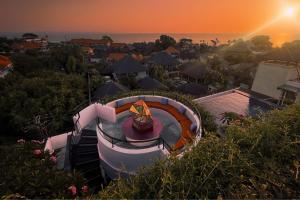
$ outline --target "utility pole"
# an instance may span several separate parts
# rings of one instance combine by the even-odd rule
[[[87,72],[88,82],[88,90],[89,100],[89,104],[91,104],[91,95],[90,82],[90,74],[91,73]]]

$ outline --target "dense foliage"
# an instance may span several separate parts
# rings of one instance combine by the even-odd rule
[[[132,177],[128,180],[124,179],[120,179],[114,182],[99,194],[101,198],[144,199],[164,198],[179,199],[210,198],[216,198],[220,197],[225,198],[299,198],[300,179],[299,175],[300,163],[300,147],[299,143],[300,131],[300,103],[289,107],[281,111],[276,110],[262,116],[258,119],[253,119],[249,118],[229,126],[226,139],[221,139],[212,135],[208,135],[200,141],[198,145],[180,159],[172,157],[165,161],[157,162],[154,166],[140,171],[137,176]]]
[[[85,181],[80,174],[73,172],[65,172],[56,168],[56,159],[55,155],[51,155],[47,152],[43,152],[42,149],[44,144],[41,144],[37,141],[27,142],[20,140],[18,144],[10,146],[0,146],[0,172],[1,176],[0,187],[0,197],[14,199],[22,197],[27,198],[43,199],[62,198],[71,198],[75,196],[84,196],[89,193],[81,191],[81,188],[85,185]],[[75,194],[70,191],[72,185],[76,187],[77,190]]]
[[[5,77],[5,79],[0,79],[0,89],[1,93],[0,100],[0,123],[1,129],[0,131],[1,135],[7,135],[8,132],[11,135],[20,134],[28,129],[27,124],[30,125],[34,124],[35,117],[38,115],[45,117],[49,124],[49,131],[54,133],[54,130],[58,130],[64,127],[67,120],[71,120],[70,116],[66,114],[79,104],[86,99],[87,86],[86,85],[86,80],[81,76],[73,74],[69,75],[60,72],[46,71],[35,73],[30,75],[24,76],[17,73],[12,73]]]

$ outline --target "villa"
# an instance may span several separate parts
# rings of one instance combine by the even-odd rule
[[[68,170],[75,169],[81,171],[87,179],[89,184],[98,184],[108,179],[113,179],[120,176],[127,177],[136,173],[140,167],[152,165],[158,159],[163,159],[168,157],[172,154],[180,158],[191,146],[196,144],[201,138],[202,133],[201,118],[198,111],[189,103],[173,98],[152,94],[126,96],[104,103],[96,102],[88,106],[73,116],[74,126],[74,130],[57,136],[49,137],[46,143],[45,149],[51,153],[55,151],[59,151],[58,156],[59,166],[63,169]]]
[[[288,62],[280,61],[266,61],[259,64],[256,74],[251,90],[258,93],[266,95],[278,102],[278,105],[283,105],[286,103],[293,103],[300,100],[300,67],[299,63]]]
[[[132,56],[127,55],[122,59],[114,63],[111,67],[113,74],[115,74],[118,76],[132,76],[138,79],[144,78],[147,74],[147,68],[134,59],[133,60]]]

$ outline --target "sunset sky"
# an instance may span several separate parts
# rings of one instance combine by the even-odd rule
[[[201,32],[208,33],[249,33],[281,14],[286,7],[292,5],[296,5],[300,0],[0,0],[0,22],[1,32],[47,31],[64,32],[98,32],[121,33],[197,33]],[[284,37],[295,34],[300,33],[300,25],[295,24],[294,20],[282,19],[268,28],[260,32],[264,33],[281,35]],[[294,17],[300,21],[299,14]]]

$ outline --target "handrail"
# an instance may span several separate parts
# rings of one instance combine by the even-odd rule
[[[128,144],[129,143],[142,143],[158,141],[160,142],[154,146],[157,146],[163,143],[163,150],[166,146],[168,150],[173,151],[173,148],[162,138],[161,137],[152,139],[144,140],[138,140],[130,141],[117,138],[111,136],[104,131],[99,125],[100,121],[99,122],[99,118],[97,118],[97,126],[98,128],[104,135],[105,136],[112,140],[112,141],[107,140],[104,136],[103,138],[112,143],[112,149],[114,145],[114,141],[121,142]]]

